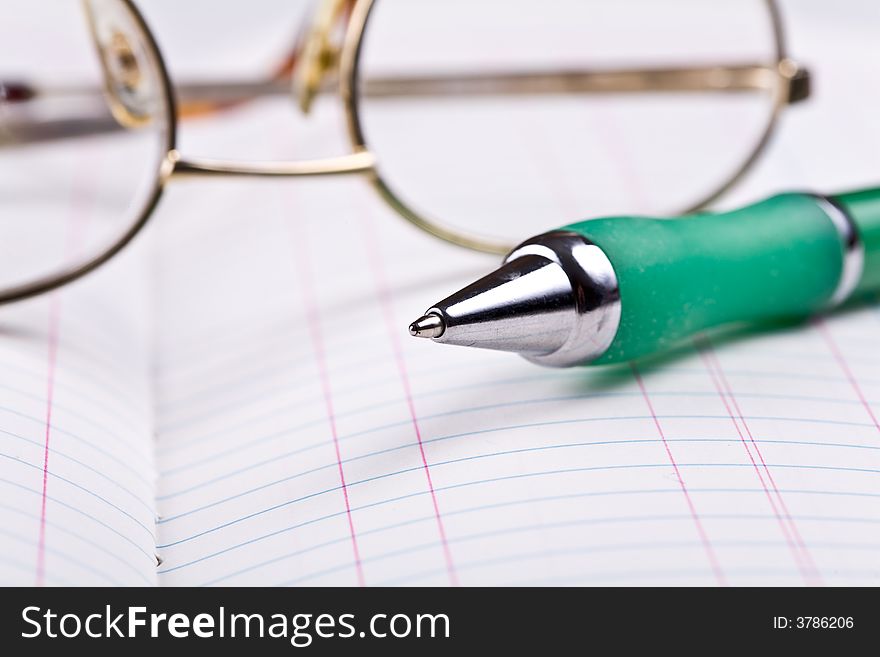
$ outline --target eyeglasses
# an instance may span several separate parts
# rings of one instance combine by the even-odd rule
[[[126,246],[147,222],[168,182],[195,176],[363,176],[398,214],[421,229],[454,245],[501,254],[522,238],[563,221],[612,212],[678,212],[697,209],[716,199],[741,178],[764,148],[782,108],[809,95],[809,73],[787,57],[775,0],[666,0],[556,0],[546,3],[522,0],[322,0],[282,72],[293,71],[292,82],[280,75],[258,81],[172,84],[153,35],[132,0],[44,0],[37,11],[29,0],[6,0],[0,58],[0,304],[46,292],[94,270]],[[351,152],[337,157],[302,161],[229,161],[187,157],[176,149],[177,118],[216,111],[264,96],[293,96],[301,112],[310,112],[317,97],[335,91],[341,97]]]

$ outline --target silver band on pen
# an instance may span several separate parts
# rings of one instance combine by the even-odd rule
[[[510,262],[527,255],[541,256],[559,265],[569,278],[572,287],[575,322],[566,340],[561,344],[547,344],[553,349],[541,354],[523,354],[526,359],[539,364],[556,367],[564,367],[592,361],[604,354],[615,338],[621,318],[621,302],[617,276],[611,263],[602,249],[580,234],[572,231],[556,230],[535,237],[521,244],[508,255],[504,262]]]
[[[844,207],[832,197],[813,193],[812,196],[833,224],[839,235],[843,252],[843,259],[841,273],[837,287],[829,300],[828,305],[833,307],[839,305],[848,299],[857,286],[862,276],[864,265],[864,245],[862,241],[855,221]]]

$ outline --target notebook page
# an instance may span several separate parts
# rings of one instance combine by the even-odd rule
[[[728,340],[703,336],[688,352],[659,363],[600,370],[544,370],[512,356],[418,342],[405,335],[406,324],[433,302],[488,270],[496,261],[434,242],[406,226],[355,180],[279,184],[251,183],[173,190],[175,210],[162,209],[156,377],[160,580],[166,584],[737,584],[877,584],[880,541],[880,428],[877,407],[880,367],[876,344],[880,313],[870,305],[786,330]],[[741,203],[782,188],[838,189],[872,182],[880,133],[858,108],[866,104],[859,68],[868,40],[830,41],[824,24],[793,22],[824,92],[808,107],[791,110],[767,158],[725,204]],[[339,119],[328,112],[307,125],[279,131],[288,109],[261,104],[199,127],[217,150],[270,139],[287,157],[334,133]],[[625,151],[608,139],[609,158]],[[560,189],[560,214],[566,213],[566,194]],[[632,194],[647,193],[630,179]]]
[[[54,294],[0,309],[0,573],[0,582],[9,585],[151,585],[156,583],[154,484],[150,374],[150,303],[148,239],[143,239],[101,271]]]
[[[653,367],[555,371],[541,369],[510,355],[440,346],[406,337],[405,323],[432,302],[491,267],[493,261],[426,240],[399,221],[355,182],[327,181],[279,189],[265,184],[213,190],[211,204],[193,200],[187,223],[164,221],[165,260],[161,270],[159,364],[157,374],[160,580],[167,584],[535,584],[539,583],[844,584],[877,582],[880,431],[874,404],[880,379],[875,343],[880,315],[872,306],[777,333],[733,341],[700,341],[699,350]]]
[[[782,333],[729,344],[712,344],[655,370],[547,372],[504,354],[478,353],[405,340],[402,319],[453,284],[432,272],[416,273],[423,258],[395,254],[394,237],[404,238],[392,220],[369,225],[370,217],[335,209],[326,211],[358,230],[358,220],[381,236],[379,256],[368,255],[368,236],[338,247],[346,266],[362,275],[339,281],[336,258],[308,258],[283,228],[225,252],[212,283],[243,295],[236,278],[279,282],[260,302],[202,325],[191,316],[188,335],[163,367],[159,441],[161,578],[169,584],[317,584],[625,582],[706,583],[851,583],[876,581],[878,430],[870,403],[878,387],[875,308]],[[218,293],[207,292],[210,301],[191,309],[201,319]],[[383,261],[381,275],[370,268],[371,256]],[[311,269],[297,272],[296,258],[305,260]],[[408,281],[399,288],[386,288],[387,280]],[[280,210],[274,219],[286,223],[290,215]],[[463,261],[456,280],[469,276]]]

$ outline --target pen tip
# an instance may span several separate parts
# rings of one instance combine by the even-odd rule
[[[411,336],[425,338],[437,338],[443,335],[446,327],[443,318],[439,315],[435,313],[429,313],[419,318],[408,327]]]

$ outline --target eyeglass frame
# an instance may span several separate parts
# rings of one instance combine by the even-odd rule
[[[184,158],[177,149],[178,100],[160,48],[151,30],[133,0],[114,0],[124,7],[136,24],[148,56],[153,62],[163,96],[166,124],[164,150],[153,187],[132,224],[119,238],[98,255],[75,267],[0,292],[0,305],[40,295],[70,283],[97,269],[125,248],[143,228],[155,210],[169,180],[193,177],[298,177],[363,175],[389,206],[410,223],[439,239],[468,249],[494,254],[505,254],[514,246],[451,229],[413,209],[397,195],[378,170],[376,158],[368,146],[361,119],[358,89],[363,40],[376,0],[321,0],[307,36],[299,71],[294,79],[302,110],[307,111],[333,64],[338,64],[338,92],[344,108],[346,129],[352,152],[341,156],[307,160],[251,162],[202,158]],[[774,60],[770,66],[627,70],[622,72],[593,73],[598,76],[606,75],[606,84],[622,73],[632,79],[619,78],[610,91],[676,90],[733,91],[746,89],[776,89],[765,127],[749,154],[724,182],[682,212],[687,213],[704,208],[737,184],[765,150],[784,107],[807,98],[810,93],[810,73],[787,56],[783,28],[777,0],[763,0],[770,20],[774,42]],[[328,65],[331,32],[343,18],[347,21],[337,60]],[[476,77],[455,79],[458,84],[471,82],[475,88],[498,81]],[[525,88],[535,80],[526,75],[507,79],[513,87]],[[416,79],[407,82],[431,86],[443,86],[444,80]],[[558,74],[536,74],[543,79],[565,84]],[[101,52],[105,76],[110,74]],[[772,78],[769,84],[760,80],[769,74]],[[737,76],[745,86],[736,86]],[[101,51],[93,29],[93,38]]]

